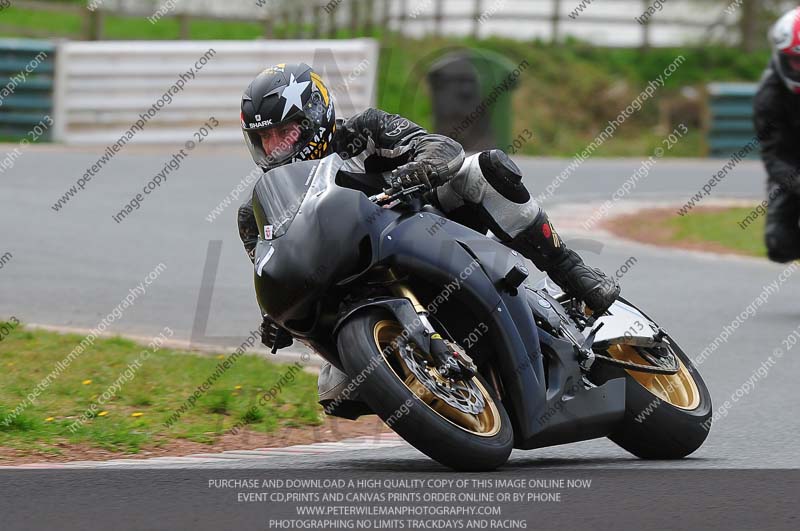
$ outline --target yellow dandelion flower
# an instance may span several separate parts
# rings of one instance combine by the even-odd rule
[[[241,385],[237,385],[233,388],[236,390],[238,390],[242,389],[242,386]]]
[[[92,381],[91,379],[87,379],[82,382],[83,385],[88,385],[92,383]]]
[[[102,411],[98,413],[97,416],[101,416],[99,417],[106,416],[108,413],[108,411]]]
[[[45,422],[50,422],[54,420],[54,417],[49,417],[45,419]]]
[[[133,417],[140,417],[144,414],[140,412],[135,412],[130,415]]]

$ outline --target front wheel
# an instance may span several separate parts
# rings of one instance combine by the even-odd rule
[[[506,462],[513,448],[513,432],[509,418],[501,403],[492,396],[485,383],[479,377],[463,382],[448,382],[431,366],[425,363],[426,357],[412,341],[407,342],[413,348],[404,350],[398,346],[404,328],[391,314],[379,309],[368,309],[355,315],[343,325],[337,339],[343,365],[351,379],[358,384],[359,395],[386,424],[417,449],[446,466],[462,471],[481,471],[495,469]]]
[[[708,435],[712,414],[711,397],[705,383],[687,355],[668,337],[669,343],[667,347],[678,362],[678,371],[675,375],[645,373],[596,362],[591,373],[593,382],[600,384],[614,378],[626,378],[626,408],[623,424],[608,437],[618,445],[640,458],[651,459],[675,459],[682,458],[692,453],[702,445]],[[612,346],[604,353],[618,360],[638,364],[648,364],[641,350],[647,348],[618,344]]]

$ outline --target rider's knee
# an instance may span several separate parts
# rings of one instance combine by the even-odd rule
[[[522,175],[518,166],[501,150],[491,150],[475,154],[467,158],[457,174],[444,185],[437,189],[437,199],[443,210],[447,213],[453,212],[465,205],[477,207],[481,222],[490,227],[493,233],[504,240],[512,238],[529,228],[534,222],[541,209],[522,183]]]
[[[508,200],[518,204],[523,204],[529,201],[530,194],[522,181],[522,174],[520,168],[502,150],[494,149],[495,150],[484,151],[478,154],[478,163],[481,173],[490,186]]]
[[[530,194],[522,182],[522,174],[518,166],[501,150],[490,150],[474,154],[466,159],[454,177],[438,190],[438,197],[442,205],[448,210],[456,208],[464,204],[481,204],[488,195],[497,195],[514,204],[523,205],[531,200]]]

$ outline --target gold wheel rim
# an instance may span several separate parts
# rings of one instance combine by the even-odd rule
[[[697,386],[691,374],[681,360],[676,356],[679,366],[679,371],[675,375],[645,373],[626,369],[629,375],[652,394],[675,407],[686,410],[694,410],[700,405],[700,394]],[[607,352],[616,359],[645,365],[650,363],[639,355],[635,347],[629,345],[617,344],[609,348]]]
[[[487,406],[478,414],[466,413],[443,401],[424,386],[407,366],[398,349],[392,347],[396,339],[401,336],[403,328],[397,321],[383,320],[376,323],[374,330],[374,339],[384,359],[394,375],[418,398],[428,407],[446,421],[462,430],[477,436],[488,437],[496,435],[500,431],[501,421],[499,413],[493,399],[481,382],[475,377],[472,381],[480,392]],[[401,367],[402,375],[398,372],[390,361],[389,356]],[[443,379],[434,368],[430,368],[431,375],[435,378]]]

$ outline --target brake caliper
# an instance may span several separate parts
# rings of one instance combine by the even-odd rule
[[[444,340],[440,334],[436,333],[431,335],[431,352],[437,369],[441,376],[448,379],[459,380],[468,380],[474,377],[477,373],[477,368],[471,358],[466,353],[464,349],[452,341]]]

